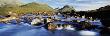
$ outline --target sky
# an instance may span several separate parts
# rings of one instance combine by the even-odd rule
[[[41,3],[45,3],[52,7],[53,8],[59,8],[57,7],[61,8],[65,5],[69,5],[74,7],[76,9],[74,10],[80,11],[84,11],[97,9],[104,6],[109,5],[110,5],[110,0],[21,0],[21,2],[26,3],[34,2]]]

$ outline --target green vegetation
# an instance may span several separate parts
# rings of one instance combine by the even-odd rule
[[[45,13],[50,13],[54,12],[54,10],[46,4],[41,4],[33,2],[31,3],[29,3],[24,5],[18,6],[8,5],[1,7],[0,8],[0,15],[7,15],[9,11],[10,12],[11,12],[19,14],[32,13],[38,13],[38,12],[42,13],[47,12]]]

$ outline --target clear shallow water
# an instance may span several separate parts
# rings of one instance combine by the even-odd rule
[[[0,32],[0,36],[80,36],[80,32],[79,34],[80,31],[66,30],[59,30],[53,31],[55,32],[49,31],[47,30],[42,27],[43,28],[39,28],[31,26],[21,25],[12,25],[0,24],[0,29],[1,27]],[[95,33],[97,33],[96,31]],[[92,34],[93,34],[93,33],[92,32]]]

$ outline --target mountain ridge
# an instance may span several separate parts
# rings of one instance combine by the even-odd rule
[[[17,14],[24,14],[24,13],[39,13],[40,11],[42,13],[46,12],[46,13],[53,13],[54,12],[54,9],[49,6],[46,4],[35,3],[36,2],[28,3],[29,4],[21,5],[21,6],[16,6],[14,7],[14,6],[9,6],[7,5],[7,6],[0,7],[0,15],[7,15],[8,14],[8,12],[18,13]],[[8,6],[8,7],[7,7]]]

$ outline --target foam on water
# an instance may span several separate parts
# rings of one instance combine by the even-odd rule
[[[96,36],[96,32],[90,31],[80,31],[79,34],[83,36]]]

